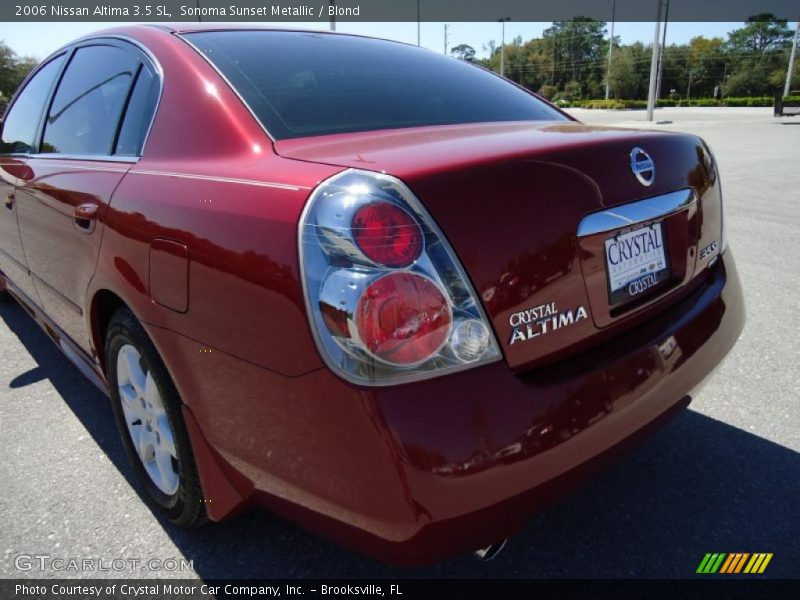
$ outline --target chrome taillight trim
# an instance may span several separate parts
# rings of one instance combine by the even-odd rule
[[[401,179],[383,173],[360,169],[348,168],[320,182],[309,195],[298,222],[298,251],[300,276],[307,318],[315,345],[324,364],[335,374],[351,384],[366,387],[383,387],[401,385],[451,374],[498,362],[504,357],[491,323],[469,278],[442,231],[416,196]],[[305,245],[309,216],[314,208],[319,195],[329,185],[344,177],[359,173],[375,178],[389,181],[400,190],[405,201],[413,213],[425,215],[425,226],[445,245],[455,272],[474,300],[475,317],[482,320],[489,334],[492,352],[475,361],[450,365],[431,371],[414,371],[415,366],[396,370],[392,379],[366,379],[355,376],[335,362],[322,338],[320,324],[314,312],[314,298],[309,286],[307,255]],[[393,270],[413,272],[427,276],[442,287],[431,272],[430,260],[423,251],[423,256],[408,267]],[[455,318],[451,318],[451,325],[446,340],[450,339],[455,323]]]

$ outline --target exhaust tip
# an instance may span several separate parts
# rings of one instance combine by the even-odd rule
[[[497,557],[504,548],[508,540],[506,539],[483,548],[478,549],[474,553],[477,558],[483,561],[489,561]]]

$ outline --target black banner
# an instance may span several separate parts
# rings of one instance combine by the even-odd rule
[[[195,21],[252,22],[326,22],[330,20],[360,22],[489,22],[505,19],[522,22],[544,22],[584,17],[610,22],[613,8],[617,22],[656,21],[658,3],[665,0],[515,0],[302,0],[5,0],[0,5],[0,20],[21,22],[74,21],[187,22]],[[669,0],[669,20],[674,21],[699,22],[740,22],[756,14],[771,13],[779,18],[794,20],[800,18],[800,7],[797,0]]]
[[[353,597],[369,599],[390,598],[405,600],[436,598],[495,600],[515,598],[568,600],[572,598],[640,598],[650,600],[658,598],[704,598],[769,598],[773,600],[796,599],[799,581],[754,579],[744,575],[732,577],[714,576],[683,580],[399,580],[330,580],[126,580],[120,579],[0,580],[0,597],[4,600],[86,600],[90,599],[149,600],[200,600],[298,598],[309,599],[343,597]]]

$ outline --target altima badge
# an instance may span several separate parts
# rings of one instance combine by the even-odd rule
[[[640,183],[645,186],[649,186],[653,184],[655,176],[655,166],[651,157],[640,147],[634,147],[630,153],[630,164],[632,172]]]
[[[588,317],[587,311],[582,305],[573,310],[557,310],[555,301],[512,314],[509,319],[512,329],[509,346],[519,341],[526,341],[541,335],[545,335],[560,328],[572,325]]]

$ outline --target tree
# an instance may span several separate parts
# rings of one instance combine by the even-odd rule
[[[727,45],[730,50],[738,52],[749,52],[763,55],[768,52],[782,49],[791,42],[792,32],[787,25],[787,19],[777,19],[772,13],[762,13],[748,18],[744,27],[730,33]]]
[[[11,98],[16,90],[28,74],[38,63],[35,59],[28,57],[20,57],[4,43],[0,41],[0,94],[6,102]]]
[[[761,95],[764,87],[763,76],[753,69],[747,68],[736,72],[728,78],[723,88],[725,95],[730,96],[754,96]]]
[[[495,54],[498,50],[497,44],[494,40],[490,40],[482,46],[483,51],[488,52],[489,56],[489,62],[491,59]]]
[[[538,93],[543,97],[550,100],[554,97],[557,92],[557,88],[554,86],[548,84],[541,86]]]
[[[691,97],[709,97],[713,96],[714,87],[722,81],[725,69],[725,62],[722,50],[724,42],[721,38],[706,38],[701,35],[690,39],[687,58],[687,80],[684,84],[687,90],[691,88]]]
[[[785,80],[792,33],[785,22],[768,13],[751,17],[740,27],[729,33],[727,40],[697,36],[688,43],[668,45],[663,52],[661,96],[708,98],[720,90],[726,95],[758,96],[771,95]],[[505,46],[505,77],[554,100],[594,99],[603,97],[609,46],[604,23],[583,18],[572,21],[558,21],[545,30],[541,38],[524,41],[519,35]],[[610,92],[617,99],[645,99],[648,91],[652,47],[639,42],[623,45],[617,38],[609,75]],[[482,47],[489,57],[475,60],[484,66],[499,73],[500,49],[493,40]]]
[[[16,57],[15,53],[4,43],[0,43],[0,94],[7,99],[13,94],[19,83],[17,80]]]
[[[576,81],[569,81],[564,87],[563,98],[571,102],[577,100],[581,99],[582,95],[582,91],[580,83]]]
[[[687,46],[683,45],[672,44],[663,48],[662,55],[662,69],[661,98],[674,97],[682,96],[686,93],[690,67]],[[671,90],[675,90],[674,95]]]
[[[546,42],[551,56],[551,83],[562,86],[571,81],[602,81],[608,44],[605,38],[606,30],[605,23],[583,17],[579,17],[571,21],[557,21],[543,32],[543,38]]]
[[[641,80],[636,71],[634,59],[634,50],[629,46],[618,49],[614,54],[610,69],[609,78],[609,82],[610,90],[615,98],[628,99],[633,99],[638,98],[641,94]]]
[[[451,53],[454,57],[467,62],[475,62],[475,57],[476,51],[472,46],[465,44],[461,44],[456,46],[451,49]]]
[[[728,58],[730,77],[724,84],[723,89],[726,95],[771,95],[776,87],[780,85],[788,64],[788,50],[793,32],[788,28],[786,20],[776,19],[774,15],[768,13],[751,16],[742,28],[729,33],[725,48]]]

